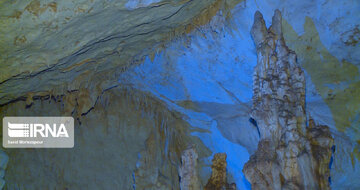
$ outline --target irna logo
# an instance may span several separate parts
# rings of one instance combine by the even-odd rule
[[[71,117],[3,117],[3,147],[8,148],[70,148],[74,147],[74,119]]]
[[[61,137],[69,137],[69,136],[64,124],[62,122],[59,127],[57,124],[50,124],[44,123],[46,124],[36,123],[29,123],[25,124],[21,123],[12,123],[8,122],[8,133],[9,137]]]

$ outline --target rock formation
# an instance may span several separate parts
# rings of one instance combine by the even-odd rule
[[[312,154],[312,163],[315,170],[315,179],[317,182],[320,189],[329,189],[329,184],[331,181],[330,175],[330,171],[332,155],[335,151],[335,147],[333,138],[329,129],[328,126],[316,125],[313,119],[309,119],[309,125],[306,132],[306,136],[310,143],[311,150]]]
[[[184,151],[181,156],[181,165],[179,169],[180,185],[180,189],[183,190],[195,190],[200,189],[200,182],[197,171],[197,163],[198,155],[194,147],[193,147]]]
[[[93,109],[81,117],[81,123],[75,120],[76,135],[75,133],[76,145],[73,149],[4,149],[4,152],[0,151],[0,187],[5,182],[4,189],[116,189],[127,190],[132,189],[161,190],[180,189],[178,170],[182,152],[190,145],[196,146],[199,160],[203,159],[211,155],[211,152],[207,152],[204,144],[195,137],[190,135],[190,125],[182,119],[180,113],[167,109],[164,102],[147,93],[130,88],[115,87],[103,93],[96,103]],[[30,116],[61,115],[66,109],[64,99],[56,100],[48,98],[43,100],[35,99],[33,105],[25,109],[26,101],[20,101],[0,107],[0,119],[4,114],[15,116],[23,115]],[[77,114],[76,108],[73,115]],[[199,164],[204,165],[200,160]]]
[[[236,184],[228,184],[227,181],[227,174],[226,170],[227,164],[226,159],[227,155],[224,153],[218,153],[214,155],[212,162],[212,167],[211,165],[212,171],[211,176],[206,185],[204,189],[205,190],[236,190]]]
[[[200,190],[201,188],[200,179],[198,175],[198,155],[194,147],[191,147],[183,152],[181,158],[181,165],[179,169],[180,185],[180,190]],[[216,153],[212,160],[212,164],[211,168],[212,170],[211,175],[207,183],[204,188],[204,190],[236,190],[236,183],[229,184],[227,181],[227,169],[226,171],[227,164],[226,159],[227,155],[224,153]]]
[[[280,11],[276,10],[272,20],[272,26],[267,29],[263,18],[261,12],[256,12],[253,26],[251,30],[251,34],[256,45],[258,60],[254,75],[252,118],[255,120],[261,136],[257,151],[251,157],[244,167],[243,172],[251,184],[253,189],[330,189],[328,179],[330,175],[329,166],[331,155],[331,148],[333,145],[333,140],[327,126],[317,126],[313,120],[309,121],[309,125],[307,128],[307,123],[305,107],[305,78],[303,72],[297,63],[296,54],[287,47],[284,40],[282,32],[282,19]]]
[[[241,171],[251,155],[255,154],[245,167],[245,174],[254,189],[327,189],[331,183],[331,189],[360,189],[360,71],[360,8],[349,1],[275,1],[210,0],[202,1],[180,0],[92,0],[70,1],[26,0],[0,1],[0,118],[7,116],[71,116],[75,118],[75,147],[71,149],[7,149],[2,147],[0,153],[0,189],[138,189],[154,190],[183,189],[234,189],[235,184],[229,185],[226,181],[234,180],[238,189],[245,189],[249,187]],[[253,32],[259,55],[259,64],[256,70],[254,103],[251,101],[252,75],[256,62],[255,48],[250,33],[254,10],[258,9],[265,15],[270,16],[277,7],[287,14],[282,23],[279,14],[274,17],[273,26],[268,30],[258,13]],[[288,49],[295,51],[300,65],[309,78],[305,86],[303,73],[296,63],[295,54]],[[218,152],[226,152],[227,160],[221,155],[216,156],[211,171],[211,156]],[[196,144],[196,150],[186,150],[190,144]],[[310,114],[315,120],[306,119]],[[327,125],[330,129],[317,123]]]

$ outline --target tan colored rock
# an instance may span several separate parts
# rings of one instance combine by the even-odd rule
[[[205,190],[213,190],[222,189],[226,186],[227,182],[226,177],[226,165],[227,167],[226,158],[226,154],[224,153],[218,153],[214,155],[211,168],[212,168],[212,173],[210,178],[208,182],[205,187]]]
[[[251,183],[253,189],[279,189],[280,187],[275,185],[271,187],[271,184],[280,184],[280,167],[276,160],[276,156],[274,148],[270,144],[270,142],[266,140],[261,140],[258,145],[258,150],[252,155],[250,159],[245,165],[243,171],[246,177]]]
[[[311,120],[309,128],[306,124],[305,101],[305,78],[303,72],[297,63],[295,52],[291,51],[286,45],[282,33],[282,19],[280,11],[276,10],[272,20],[272,26],[267,30],[264,20],[260,12],[256,12],[254,24],[251,31],[257,50],[258,61],[255,70],[254,79],[252,117],[255,119],[261,135],[261,140],[258,145],[258,149],[255,153],[245,165],[243,171],[246,177],[252,185],[252,189],[329,189],[328,179],[330,174],[328,167],[331,156],[331,149],[333,142],[329,129],[325,126],[316,126]]]
[[[315,176],[318,182],[320,189],[329,189],[329,184],[328,180],[330,176],[330,170],[329,165],[333,151],[334,143],[334,139],[332,138],[330,130],[327,126],[317,125],[315,124],[314,120],[310,119],[309,122],[309,126],[307,130],[307,138],[309,139],[311,147],[311,151],[313,155],[313,159],[315,174]]]
[[[230,11],[231,7],[235,6],[239,1],[235,0],[185,1],[174,2],[164,1],[158,2],[156,6],[135,6],[130,11],[126,5],[128,1],[86,0],[70,2],[52,2],[45,0],[37,0],[27,1],[16,0],[1,2],[0,11],[0,68],[2,72],[0,76],[0,105],[6,104],[16,99],[25,98],[28,92],[45,91],[55,90],[56,95],[64,95],[64,89],[77,90],[84,88],[83,83],[93,83],[97,84],[103,81],[109,82],[102,91],[117,84],[118,73],[125,71],[132,65],[142,63],[147,56],[161,51],[169,41],[192,31],[198,27],[209,23],[220,9],[224,14],[224,18]]]
[[[224,153],[218,153],[214,155],[212,162],[212,167],[211,165],[212,171],[211,176],[206,185],[204,189],[207,190],[236,190],[236,184],[228,184],[227,181],[227,174],[226,170],[227,164],[226,159],[227,155]]]

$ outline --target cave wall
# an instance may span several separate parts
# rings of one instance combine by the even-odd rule
[[[5,149],[6,154],[10,157],[5,177],[6,184],[4,189],[114,189],[179,189],[179,174],[180,158],[183,151],[189,147],[195,147],[198,153],[199,167],[205,167],[203,159],[211,155],[211,151],[206,148],[199,138],[189,135],[192,131],[198,131],[184,121],[180,113],[167,109],[165,104],[150,94],[131,89],[114,88],[105,92],[99,99],[92,110],[75,122],[75,148],[63,149]],[[56,99],[49,99],[36,100],[31,107],[27,107],[24,101],[17,102],[9,106],[2,107],[2,115],[25,116],[37,116],[62,115],[65,110],[63,98]],[[199,179],[204,180],[199,184],[206,183],[208,175],[200,175]]]
[[[206,167],[199,171],[203,186],[210,175],[210,167],[213,154],[224,151],[227,155],[228,181],[237,183],[237,189],[250,189],[249,185],[242,172],[242,168],[256,149],[260,138],[257,129],[249,120],[253,83],[252,76],[257,60],[256,49],[250,34],[250,30],[256,9],[262,13],[267,26],[271,25],[271,19],[275,9],[279,9],[283,16],[283,32],[286,44],[297,53],[299,63],[305,73],[306,83],[306,101],[307,117],[312,117],[317,123],[329,126],[335,141],[336,149],[331,167],[331,187],[335,189],[359,187],[359,116],[360,110],[359,89],[359,36],[360,4],[355,0],[338,2],[333,0],[311,1],[281,1],[267,0],[245,1],[167,1],[102,1],[52,2],[35,0],[31,1],[0,1],[1,26],[0,43],[0,95],[1,115],[24,114],[35,114],[72,115],[79,120],[78,127],[89,126],[95,130],[90,135],[103,139],[108,133],[96,132],[112,122],[126,121],[124,117],[115,113],[107,113],[107,109],[122,113],[134,104],[124,102],[122,94],[109,97],[107,107],[101,108],[100,104],[102,95],[107,89],[117,86],[130,88],[130,93],[146,94],[163,103],[160,109],[181,114],[179,122],[194,130],[187,131],[184,135],[202,145],[199,156]],[[134,183],[131,174],[134,169],[133,161],[138,159],[136,153],[144,151],[144,146],[127,139],[117,139],[114,133],[113,143],[134,144],[134,150],[129,150],[129,157],[121,163],[132,162],[124,175],[124,188],[131,188]],[[119,126],[130,136],[138,134],[140,144],[151,135],[147,127],[139,129],[140,134],[131,130],[130,125],[139,127],[141,123],[130,122]],[[17,150],[11,150],[5,176],[11,185],[19,179],[14,176],[16,169],[11,167],[15,161],[12,156]],[[39,154],[26,150],[18,154],[46,158],[52,154],[59,155],[56,150],[41,150]],[[144,126],[150,126],[159,121],[150,117],[145,121],[138,114],[138,109],[133,109],[130,117],[144,122]],[[164,175],[172,179],[161,183],[165,187],[175,180],[175,167],[167,167]],[[90,152],[90,140],[84,142],[84,152],[75,147],[74,151],[85,156]],[[153,184],[159,179],[143,177],[149,182],[142,182],[137,187],[147,184]],[[155,176],[154,167],[149,167],[143,176]],[[158,155],[153,155],[154,163],[167,160]],[[160,132],[155,135],[156,147],[165,141],[157,138]],[[61,101],[56,103],[52,99],[49,108],[40,106],[49,102],[48,98]],[[77,160],[74,153],[60,158]],[[112,118],[96,121],[100,116],[105,118],[104,112]],[[58,170],[62,162],[50,162],[57,165],[54,170]],[[70,179],[54,175],[51,180],[60,179]],[[82,171],[85,165],[78,172],[101,170],[97,168]],[[165,150],[159,149],[157,154],[162,154]],[[124,92],[115,89],[114,94]],[[181,159],[178,151],[176,159]],[[116,187],[123,185],[110,183]]]

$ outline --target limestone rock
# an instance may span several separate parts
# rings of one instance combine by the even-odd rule
[[[280,11],[276,10],[272,20],[272,26],[266,29],[265,22],[260,12],[256,12],[251,34],[256,45],[258,60],[254,76],[252,117],[256,122],[260,132],[261,140],[258,146],[258,150],[251,157],[249,162],[245,165],[243,170],[246,177],[252,185],[252,189],[329,189],[328,179],[329,177],[329,171],[328,167],[331,156],[331,149],[333,140],[327,126],[316,126],[311,119],[309,128],[306,124],[305,101],[305,78],[303,72],[297,63],[296,54],[286,46],[282,33],[282,19]]]
[[[193,147],[184,151],[182,155],[181,156],[181,165],[179,169],[180,183],[180,189],[183,190],[196,190],[200,189],[200,182],[197,171],[198,159],[198,155],[194,147]]]
[[[316,179],[318,182],[320,189],[329,189],[330,173],[330,164],[333,157],[332,155],[335,151],[334,139],[333,139],[330,131],[327,126],[317,125],[315,124],[314,120],[310,119],[309,122],[309,126],[307,130],[307,137],[310,142],[312,155],[314,156],[312,161],[314,165],[314,170]]]
[[[190,145],[196,146],[199,159],[210,156],[212,152],[207,152],[205,145],[195,137],[190,135],[190,125],[182,119],[181,114],[173,110],[167,109],[166,104],[149,93],[144,92],[129,88],[117,87],[105,91],[94,104],[94,108],[82,116],[81,123],[75,120],[75,147],[71,149],[0,149],[0,187],[6,182],[3,189],[125,189],[167,190],[172,189],[176,190],[180,188],[178,172],[182,152]],[[0,108],[0,116],[2,119],[5,115],[20,116],[37,116],[60,115],[69,108],[63,106],[63,102],[49,97],[46,100],[35,99],[33,105],[25,109],[26,101],[18,101]],[[81,98],[79,94],[73,93],[76,98]],[[77,110],[71,116],[75,117]],[[200,160],[200,166],[205,165]],[[202,182],[208,180],[204,178]]]
[[[226,159],[227,155],[224,153],[218,153],[214,155],[212,162],[212,167],[211,165],[212,171],[211,176],[209,180],[204,189],[207,190],[236,190],[236,184],[228,184],[227,181],[227,174],[226,170],[227,164]]]
[[[153,7],[151,1],[133,1],[121,0],[117,1],[97,0],[88,0],[72,2],[49,2],[45,0],[39,0],[23,1],[18,0],[1,2],[0,11],[1,20],[0,25],[0,68],[2,72],[0,76],[0,105],[6,104],[16,99],[23,98],[30,92],[46,91],[55,90],[57,95],[62,95],[67,90],[79,90],[83,88],[88,88],[87,83],[97,84],[101,81],[109,82],[104,89],[113,86],[117,79],[117,75],[132,66],[141,63],[149,55],[159,51],[171,40],[195,29],[194,25],[200,26],[208,23],[213,16],[221,9],[227,14],[224,4],[236,4],[238,0],[182,1],[157,1]]]

